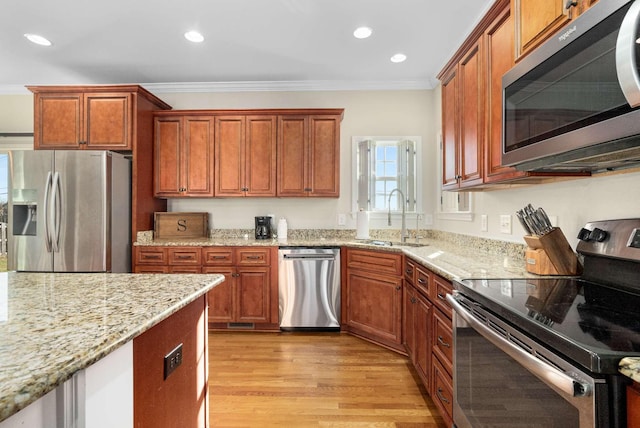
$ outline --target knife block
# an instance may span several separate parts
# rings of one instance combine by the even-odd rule
[[[549,232],[543,235],[535,236],[529,235],[523,237],[528,246],[525,253],[526,263],[526,268],[528,272],[541,275],[576,275],[580,273],[581,267],[576,256],[561,229],[556,227]]]

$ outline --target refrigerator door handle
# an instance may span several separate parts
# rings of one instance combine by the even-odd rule
[[[53,174],[53,184],[51,194],[51,208],[50,206],[52,212],[51,217],[53,225],[52,247],[54,252],[59,252],[60,223],[61,212],[60,177],[58,170]]]
[[[52,181],[52,175],[51,171],[49,171],[46,178],[44,194],[44,213],[45,241],[47,252],[51,253],[52,249],[50,225],[49,211],[48,207],[50,202],[50,197]]]

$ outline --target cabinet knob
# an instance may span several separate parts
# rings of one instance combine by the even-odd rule
[[[396,290],[398,291],[401,290],[401,286],[396,286],[395,289]]]

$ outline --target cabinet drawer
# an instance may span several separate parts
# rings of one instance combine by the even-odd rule
[[[448,281],[436,275],[433,275],[433,286],[430,295],[432,301],[448,318],[452,318],[452,308],[446,300],[446,295],[452,292],[453,288],[452,284]]]
[[[139,265],[134,268],[134,273],[141,274],[154,274],[159,273],[163,274],[169,272],[169,267],[167,266],[153,265]]]
[[[237,250],[237,265],[270,265],[270,249],[251,249],[247,248]]]
[[[176,248],[168,248],[168,255],[169,265],[194,265],[201,266],[201,247],[178,247]]]
[[[234,265],[234,252],[233,248],[229,248],[223,247],[220,248],[216,247],[204,247],[202,250],[202,257],[203,265],[209,266],[222,265]]]
[[[169,273],[180,274],[200,274],[201,272],[201,267],[199,266],[179,265],[172,265],[174,266],[169,266]]]
[[[389,274],[397,276],[402,276],[402,254],[393,254],[377,251],[355,250],[349,249],[347,253],[347,266],[354,269],[371,271],[380,274]]]
[[[438,358],[433,358],[433,372],[432,377],[433,385],[432,398],[437,407],[444,413],[445,419],[452,420],[453,410],[453,390],[451,377],[444,369],[437,359]]]
[[[433,280],[432,282],[433,275],[429,271],[425,269],[420,266],[416,266],[416,271],[415,278],[416,276],[415,284],[416,288],[420,291],[426,296],[430,296],[430,291],[433,287]]]
[[[167,252],[165,248],[151,247],[135,247],[135,261],[136,265],[167,265]]]
[[[416,266],[412,259],[407,258],[405,259],[404,268],[404,276],[405,280],[409,282],[410,284],[414,284],[414,281],[416,273]]]
[[[432,345],[433,353],[436,354],[445,370],[450,374],[452,374],[453,343],[452,324],[451,320],[446,317],[438,308],[433,311],[433,330]]]

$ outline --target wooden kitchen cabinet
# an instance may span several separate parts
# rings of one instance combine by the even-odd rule
[[[135,246],[133,254],[134,259],[133,270],[134,273],[201,273],[201,247],[197,246],[169,246],[165,247],[151,246]]]
[[[206,321],[207,305],[204,295],[171,316],[140,335],[133,340],[133,373],[134,427],[172,427],[201,428],[209,426],[208,391],[208,333]],[[170,375],[165,374],[164,361],[167,355],[174,350],[181,345],[181,363]]]
[[[42,92],[38,90],[35,95],[34,149],[79,149],[102,150],[132,150],[133,120],[133,96],[131,92],[118,92],[116,88],[114,92],[92,92],[88,91],[68,92]]]
[[[404,352],[402,337],[403,276],[402,267],[402,254],[348,248],[346,252],[346,261],[344,265],[346,269],[345,281],[346,285],[343,289],[343,322],[347,330],[351,333],[399,351]]]
[[[154,122],[155,126],[154,175],[154,194],[158,197],[210,197],[214,195],[213,178],[214,134],[214,119],[209,116],[196,116],[156,115]]]
[[[404,293],[405,293],[404,304],[403,322],[404,326],[404,340],[408,355],[411,360],[427,391],[430,390],[431,364],[431,349],[430,332],[432,305],[413,285],[405,284]]]
[[[444,75],[442,82],[443,121],[442,125],[443,133],[442,149],[443,153],[443,169],[442,186],[443,190],[455,190],[475,185],[482,182],[484,127],[484,87],[483,82],[482,39],[478,39],[476,43],[472,45],[458,63],[453,65]]]
[[[273,329],[278,327],[277,274],[276,269],[271,267],[271,261],[276,259],[276,247],[263,248],[249,247],[202,247],[202,254],[203,264],[202,273],[217,273],[225,275],[225,281],[208,293],[209,307],[209,323],[215,328],[237,327]]]
[[[434,358],[432,366],[432,385],[431,396],[435,405],[439,410],[441,415],[445,421],[445,426],[453,426],[453,383],[451,375],[446,372],[438,360]]]
[[[276,196],[276,116],[272,115],[239,116],[215,116],[215,196],[233,197],[238,196]]]
[[[511,0],[511,11],[513,12],[514,20],[516,55],[516,60],[519,60],[560,30],[598,1],[596,0]]]
[[[304,115],[282,115],[278,117],[278,171],[277,196],[302,197],[339,197],[340,191],[340,123],[342,119],[342,109],[333,113]]]

